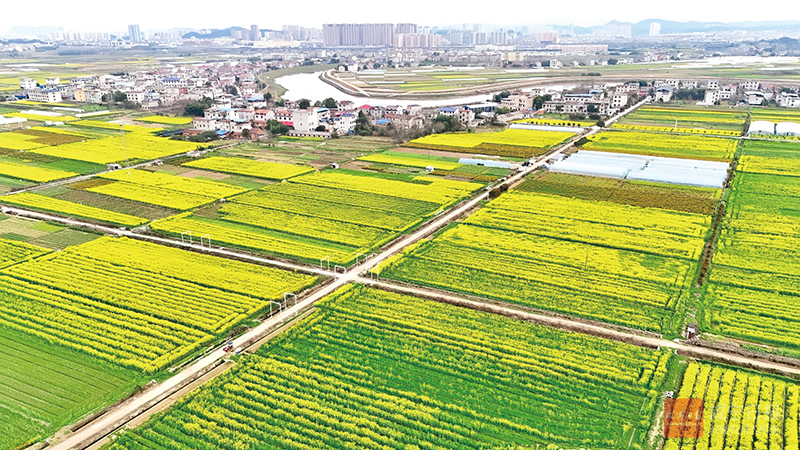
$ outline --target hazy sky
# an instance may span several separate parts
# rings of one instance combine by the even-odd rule
[[[600,25],[614,19],[633,22],[652,18],[681,21],[697,20],[730,22],[748,20],[800,20],[800,11],[795,0],[763,0],[758,2],[758,7],[743,9],[735,2],[727,3],[711,1],[673,0],[667,3],[651,2],[579,0],[555,1],[530,0],[482,1],[441,1],[417,0],[350,2],[314,0],[297,1],[243,0],[233,1],[139,0],[120,2],[104,0],[37,0],[35,4],[16,0],[4,1],[0,32],[5,35],[12,26],[60,26],[67,30],[107,31],[112,32],[127,30],[127,24],[139,24],[144,31],[177,27],[200,28],[223,28],[256,24],[263,28],[279,29],[282,24],[294,24],[320,28],[322,23],[339,22],[412,22],[420,25],[443,26],[477,22],[485,24],[506,25],[511,29],[526,25],[530,27],[554,23],[567,25],[571,23],[582,26]],[[796,11],[793,17],[775,16],[776,11]]]

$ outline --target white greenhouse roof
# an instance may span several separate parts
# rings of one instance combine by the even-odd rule
[[[787,135],[800,136],[800,124],[792,122],[784,122],[776,124],[776,134],[781,135]]]
[[[646,181],[704,187],[721,188],[726,178],[729,164],[724,162],[706,161],[601,152],[582,150],[562,161],[553,163],[550,170],[556,172],[612,178]]]
[[[748,131],[749,134],[775,134],[775,124],[771,122],[767,121],[755,121],[750,124]]]

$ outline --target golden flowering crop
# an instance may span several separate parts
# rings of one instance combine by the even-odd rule
[[[14,264],[32,257],[40,256],[50,251],[49,250],[33,245],[22,242],[8,240],[0,238],[0,267],[4,267],[11,264]]]
[[[798,448],[798,409],[800,405],[799,386],[781,379],[725,368],[691,362],[684,375],[677,398],[682,399],[694,398],[703,400],[702,431],[699,438],[683,439],[683,443],[692,442],[695,449],[719,450],[735,447],[753,449],[781,449]],[[682,449],[681,438],[667,438],[664,450],[678,450]]]
[[[102,238],[89,243],[0,270],[0,292],[6,300],[0,307],[0,324],[47,339],[109,361],[148,372],[158,371],[209,342],[243,320],[268,308],[269,300],[281,299],[283,292],[298,292],[315,282],[315,278],[270,268],[226,260],[128,239]]]
[[[27,135],[21,133],[9,132],[2,132],[0,135],[0,148],[23,151],[30,150],[45,146],[46,145],[36,141],[37,136]]]
[[[178,450],[217,447],[222,439],[229,442],[272,443],[284,448],[308,449],[329,448],[372,448],[466,449],[493,448],[501,438],[503,445],[514,447],[541,442],[557,442],[565,448],[615,449],[623,433],[632,432],[623,440],[633,448],[645,448],[672,357],[668,351],[658,351],[506,319],[495,315],[360,286],[349,285],[316,304],[319,309],[216,380],[144,426],[126,432],[111,444],[111,450],[168,448]]]
[[[738,141],[734,139],[688,135],[677,135],[628,131],[607,131],[588,137],[589,142],[583,145],[584,149],[622,153],[691,159],[721,161],[730,161],[733,157],[737,147]]]
[[[438,203],[442,205],[448,205],[462,199],[472,192],[484,186],[480,184],[447,180],[434,177],[417,177],[413,179],[419,183],[409,183],[404,181],[384,179],[374,177],[353,175],[332,171],[324,171],[319,173],[309,174],[292,180],[293,182],[340,189],[371,193],[408,199]]]
[[[192,123],[192,117],[177,117],[159,116],[155,116],[149,116],[141,118],[137,118],[136,121],[157,123],[173,125],[186,125]]]
[[[2,201],[6,203],[13,204],[41,211],[50,212],[68,216],[111,223],[116,225],[134,227],[148,222],[148,219],[141,218],[67,201],[26,192],[3,197]]]
[[[30,151],[37,153],[65,159],[73,159],[101,164],[105,164],[130,160],[150,160],[185,152],[196,149],[196,144],[157,137],[146,133],[127,133],[123,136],[114,136],[49,147],[37,148]]]
[[[416,139],[404,145],[412,147],[438,149],[459,152],[492,154],[504,156],[527,157],[542,154],[548,149],[561,143],[574,136],[574,133],[566,132],[513,129],[508,129],[501,132],[479,133],[435,134]]]
[[[281,180],[290,178],[312,172],[315,170],[312,166],[302,165],[295,165],[267,162],[256,161],[244,158],[226,157],[212,157],[200,159],[183,164],[184,166],[227,173],[244,175],[267,179],[277,180]]]
[[[246,191],[246,189],[226,184],[140,170],[130,170],[124,169],[104,174],[99,177],[116,182],[87,188],[89,191],[175,209],[184,210],[214,202],[220,199]]]
[[[27,165],[0,161],[0,175],[40,183],[73,177],[79,175],[78,173]]]

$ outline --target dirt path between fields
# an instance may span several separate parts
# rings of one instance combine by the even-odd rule
[[[673,348],[678,354],[699,359],[723,363],[796,378],[800,378],[800,366],[776,363],[684,343],[617,330],[580,321],[529,312],[514,308],[513,305],[502,306],[494,302],[480,302],[422,287],[414,287],[396,284],[389,281],[376,281],[361,277],[358,281],[371,286],[393,292],[412,295],[457,306],[500,315],[518,320],[527,321],[550,327],[599,337],[648,348]]]

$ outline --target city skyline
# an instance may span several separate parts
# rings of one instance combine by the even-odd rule
[[[180,28],[202,28],[222,29],[234,26],[249,28],[251,23],[258,23],[263,29],[279,29],[283,25],[298,25],[322,29],[323,23],[359,23],[408,22],[426,26],[454,27],[464,23],[479,23],[510,28],[527,26],[562,25],[574,24],[585,27],[601,25],[613,20],[633,23],[650,19],[685,22],[691,20],[703,22],[724,22],[786,20],[784,16],[776,16],[775,12],[789,6],[788,1],[768,0],[762,7],[743,16],[737,9],[719,8],[713,4],[698,4],[684,0],[675,1],[672,8],[654,10],[643,8],[615,8],[616,2],[603,9],[598,9],[595,3],[584,0],[575,0],[567,10],[559,5],[532,5],[519,0],[510,0],[505,3],[506,7],[486,10],[474,8],[455,8],[414,0],[407,1],[403,7],[392,11],[391,15],[375,10],[331,10],[324,1],[315,0],[300,13],[289,4],[276,4],[264,9],[263,19],[256,13],[249,19],[242,19],[234,15],[226,19],[217,14],[208,14],[205,9],[194,10],[183,5],[171,4],[149,0],[142,0],[123,15],[101,14],[107,7],[107,3],[93,0],[85,0],[73,4],[74,8],[67,10],[59,9],[60,13],[51,17],[36,17],[36,23],[27,22],[27,7],[17,3],[6,6],[7,17],[22,17],[19,21],[5,21],[0,24],[0,35],[7,35],[14,26],[33,27],[62,27],[68,31],[101,31],[124,34],[130,24],[139,24],[141,31]],[[243,10],[258,11],[263,8],[263,3],[246,0],[236,4]],[[53,0],[45,0],[39,4],[42,10],[57,7]],[[86,14],[86,8],[93,9],[97,13]],[[686,11],[691,11],[692,15],[687,17]]]

